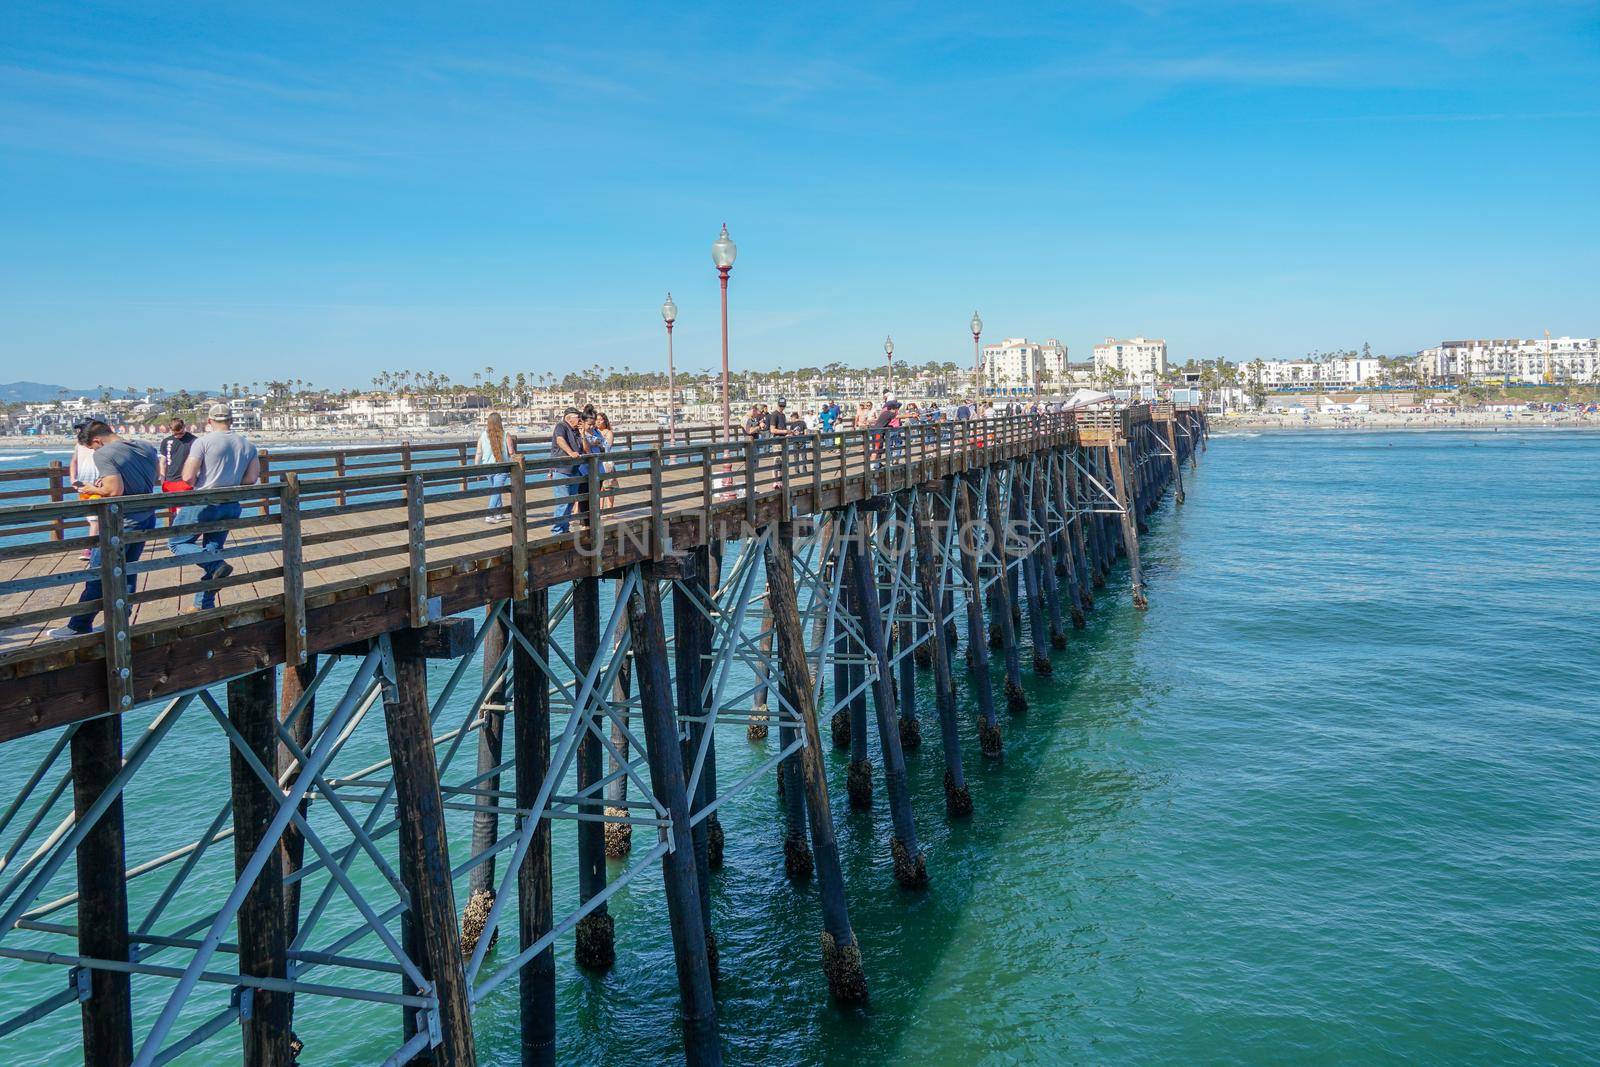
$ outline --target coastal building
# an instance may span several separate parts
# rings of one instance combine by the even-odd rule
[[[1035,344],[1026,338],[1007,338],[997,344],[985,345],[982,350],[984,386],[986,390],[1004,392],[1031,392],[1037,389],[1050,389],[1065,377],[1067,358],[1067,347],[1054,337]]]
[[[1239,374],[1242,381],[1269,389],[1285,388],[1349,389],[1377,383],[1381,372],[1379,359],[1372,357],[1336,357],[1316,360],[1258,360],[1239,365]]]
[[[1562,338],[1449,340],[1418,353],[1419,372],[1438,383],[1455,382],[1510,381],[1528,383],[1592,382],[1600,379],[1600,342],[1595,338]]]
[[[1147,339],[1141,335],[1126,339],[1106,338],[1105,342],[1094,346],[1094,363],[1096,374],[1102,377],[1113,376],[1130,383],[1154,383],[1165,375],[1167,368],[1167,345],[1164,339]]]

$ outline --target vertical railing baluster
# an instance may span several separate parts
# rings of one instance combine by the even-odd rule
[[[111,709],[124,713],[134,705],[131,664],[129,583],[126,574],[126,549],[123,504],[114,498],[105,502],[100,510],[99,531],[99,564],[108,691]]]
[[[410,474],[405,480],[407,499],[407,536],[411,610],[411,626],[420,627],[429,622],[425,542],[425,512],[421,474]]]
[[[307,631],[304,596],[304,577],[299,478],[295,473],[285,472],[279,499],[285,631],[285,663],[298,665],[308,662]]]
[[[662,490],[662,462],[661,449],[658,443],[652,454],[650,474],[651,518],[651,559],[658,561],[663,559],[665,554],[666,522],[663,511]]]
[[[64,500],[66,483],[66,468],[58,459],[49,463],[48,486],[49,499],[53,503],[59,503]],[[52,540],[60,541],[65,539],[65,516],[58,514],[53,525]]]
[[[591,553],[591,573],[598,577],[602,572],[601,558],[603,554],[603,517],[601,513],[601,464],[598,459],[593,458],[586,464],[587,470],[586,496],[589,522],[589,542]]]
[[[512,571],[512,598],[519,603],[526,598],[528,591],[528,546],[526,462],[522,455],[517,454],[512,456],[511,465],[509,495],[511,506],[512,545],[511,549]]]
[[[756,442],[754,438],[744,441],[744,479],[746,520],[753,529],[755,524],[756,512],[755,496],[756,490],[756,465],[759,461],[756,452]]]

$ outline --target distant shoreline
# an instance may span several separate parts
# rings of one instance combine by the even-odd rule
[[[1297,416],[1256,415],[1212,417],[1210,429],[1217,434],[1232,431],[1265,432],[1318,432],[1459,431],[1494,432],[1563,430],[1600,431],[1600,417],[1561,413],[1541,413],[1533,418],[1515,417],[1508,419],[1502,415],[1473,413],[1462,415],[1393,415],[1369,413],[1364,415],[1313,415],[1308,419]]]

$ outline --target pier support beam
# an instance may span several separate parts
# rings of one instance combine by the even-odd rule
[[[549,702],[550,680],[534,655],[546,657],[548,645],[548,602],[546,590],[540,589],[512,603],[512,626],[521,639],[514,643],[511,665],[516,804],[525,811],[534,808],[551,762]],[[519,1016],[520,1060],[522,1067],[552,1067],[555,1061],[555,964],[553,947],[546,947],[523,968],[519,977]],[[549,933],[553,925],[552,865],[550,820],[539,811],[522,817],[536,819],[531,842],[517,873],[519,942],[524,951]]]
[[[1033,672],[1041,677],[1053,674],[1053,666],[1049,658],[1051,636],[1047,628],[1041,576],[1039,572],[1039,545],[1030,545],[1023,556],[1021,566],[1027,599],[1027,614],[1033,649]],[[1021,472],[1023,463],[1013,467],[1013,484],[1010,499],[1010,515],[1014,523],[1023,524],[1027,506],[1028,484],[1031,484],[1031,468],[1025,480]],[[1022,525],[1021,529],[1026,530],[1028,525]]]
[[[425,655],[418,630],[401,630],[390,636],[395,675],[392,685],[384,686],[384,709],[395,790],[401,878],[411,900],[402,925],[407,951],[415,951],[418,968],[434,985],[439,1004],[438,1017],[442,1043],[435,1049],[436,1061],[448,1067],[466,1067],[476,1062],[468,999],[454,898],[445,821],[432,735]]]
[[[1149,606],[1145,593],[1139,554],[1136,508],[1129,485],[1125,458],[1122,446],[1112,445],[1108,450],[1112,473],[1112,483],[1118,496],[1124,548],[1128,556],[1134,606],[1142,610]]]
[[[705,758],[703,762],[698,792],[700,805],[710,804],[718,794],[716,734],[710,719],[717,699],[709,687],[702,690],[702,711],[708,718]],[[721,870],[724,862],[725,836],[718,812],[713,809],[703,821],[707,851],[706,862],[709,871]],[[724,546],[720,539],[714,539],[706,546],[705,595],[708,603],[721,593]],[[708,618],[702,621],[702,677],[706,677],[713,657],[714,627]],[[710,931],[709,878],[704,888],[706,925]],[[716,976],[715,941],[713,935],[713,980]]]
[[[899,494],[900,509],[895,512],[895,543],[891,550],[899,557],[895,562],[903,566],[906,585],[902,590],[900,603],[889,602],[889,609],[892,614],[913,617],[900,619],[893,628],[898,647],[896,651],[899,692],[898,709],[898,729],[903,752],[916,751],[922,745],[921,726],[917,713],[916,654],[918,650],[914,587],[918,562],[912,548],[911,518],[914,514],[914,496],[909,490]],[[892,598],[892,594],[886,594],[886,599]]]
[[[785,818],[785,831],[783,845],[786,875],[792,880],[804,880],[812,876],[815,864],[807,838],[804,775],[801,752],[794,752],[785,758],[778,767]],[[781,673],[780,697],[790,708],[799,707],[793,681],[787,673]],[[785,716],[779,727],[780,744],[786,749],[799,739],[801,733]]]
[[[625,657],[616,670],[612,694],[613,719],[610,735],[612,752],[607,759],[607,774],[614,778],[605,788],[607,818],[621,819],[627,816],[628,781],[626,775],[619,773],[623,769],[618,757],[628,758],[630,746],[627,726],[630,717],[627,706],[630,693],[631,658]],[[604,826],[605,852],[608,859],[617,860],[626,857],[631,850],[633,825],[625,822],[606,822]],[[621,649],[629,636],[627,615],[620,619],[612,655],[621,655]],[[614,584],[615,594],[620,595],[624,582],[618,578]]]
[[[873,790],[872,766],[868,750],[866,668],[862,662],[850,662],[847,666],[847,691],[853,694],[849,700],[849,724],[850,758],[847,768],[847,797],[852,810],[870,810]],[[840,556],[841,564],[847,568],[844,580],[845,608],[861,630],[865,628],[862,600],[851,572],[851,554],[857,551],[856,546],[864,536],[864,530],[857,530],[858,537],[848,538]],[[846,643],[846,648],[851,660],[859,660],[866,651]]]
[[[868,994],[861,953],[849,920],[843,879],[829,801],[809,662],[806,653],[794,581],[791,543],[793,536],[792,523],[777,523],[767,541],[765,565],[782,670],[794,693],[806,742],[801,754],[807,816],[810,827],[823,925],[821,937],[823,968],[832,996],[842,1004],[866,1003]]]
[[[268,863],[263,867],[237,912],[240,973],[252,976],[286,979],[288,945],[282,863]],[[278,753],[275,671],[269,667],[227,683],[228,720],[263,767],[275,766]],[[242,875],[278,812],[278,799],[238,750],[230,747],[230,770],[235,831],[233,839],[236,875]],[[287,1067],[294,1059],[290,1044],[288,997],[282,992],[256,989],[250,1017],[242,1022],[244,1067]]]
[[[686,722],[679,760],[687,775],[708,728],[704,722],[693,721],[706,713],[705,678],[712,637],[711,626],[696,602],[711,600],[711,562],[709,550],[703,545],[689,552],[686,564],[690,577],[672,582],[677,715]],[[710,973],[713,983],[718,977],[718,957],[710,910],[710,861],[709,820],[703,820],[688,830],[697,875],[696,882]],[[709,751],[698,787],[687,797],[691,812],[704,807],[710,799],[706,774],[713,755]]]
[[[999,757],[1004,749],[995,708],[990,671],[989,649],[984,630],[983,602],[979,553],[984,537],[973,515],[972,491],[965,478],[958,478],[955,485],[957,515],[959,522],[957,539],[966,586],[965,604],[968,634],[967,650],[971,666],[969,674],[978,707],[978,729],[981,751],[985,756]]]
[[[755,669],[757,685],[753,703],[754,709],[747,727],[747,740],[754,744],[763,740],[769,735],[769,719],[768,715],[771,665],[773,654],[773,637],[769,606],[764,605],[762,613],[761,634],[758,645],[759,651],[759,663]]]
[[[79,953],[84,956],[119,961],[129,961],[129,942],[123,802],[120,796],[112,802],[78,845],[76,852]],[[125,1067],[133,1060],[130,974],[95,968],[89,972],[90,997],[81,1002],[81,1022],[85,1064]],[[70,760],[75,818],[82,820],[122,769],[122,718],[117,713],[80,723],[70,741]]]
[[[1050,530],[1048,458],[1035,458],[1030,483],[1032,491],[1030,516],[1040,539],[1036,550],[1038,561],[1037,571],[1043,589],[1050,629],[1049,640],[1051,649],[1063,650],[1067,643],[1058,584],[1060,570],[1056,560],[1057,539]]]
[[[832,653],[832,686],[833,702],[836,708],[830,719],[831,742],[834,748],[854,752],[852,741],[853,704],[843,700],[852,688],[852,674],[848,660],[850,653],[850,637],[843,627],[836,627]],[[845,583],[841,593],[843,613],[848,613],[848,583]],[[843,564],[836,559],[829,566],[838,566]]]
[[[1171,477],[1174,485],[1174,498],[1176,506],[1182,506],[1185,500],[1182,478],[1181,460],[1176,431],[1176,413],[1172,418],[1164,421],[1164,427],[1170,460]]]
[[[487,691],[479,716],[476,771],[478,775],[489,775],[481,780],[479,788],[488,791],[499,791],[500,775],[494,771],[502,763],[506,696],[504,678]],[[464,955],[470,958],[483,931],[485,922],[495,899],[495,857],[491,855],[470,872],[469,898],[462,916],[462,947]],[[481,855],[494,847],[499,835],[498,797],[481,796],[476,799],[472,828],[472,855]],[[487,684],[499,668],[507,644],[507,631],[503,621],[495,616],[495,606],[491,604],[482,645],[483,678]]]
[[[935,695],[942,749],[946,767],[944,779],[947,813],[952,817],[964,817],[972,813],[972,799],[964,779],[950,659],[936,616],[928,645],[934,673]],[[924,496],[920,502],[921,507],[909,515],[914,526],[913,541],[916,555],[919,559],[917,575],[923,600],[930,605],[937,605],[939,601],[936,571],[943,570],[933,548],[931,500]]]
[[[604,808],[603,797],[597,796],[580,802],[577,810],[592,817],[577,822],[578,886],[580,905],[604,892],[606,886],[605,825],[600,819]],[[573,582],[572,618],[575,665],[580,679],[588,674],[599,660],[601,628],[599,597],[601,579],[587,576]],[[609,969],[615,962],[615,926],[607,905],[603,902],[578,922],[575,934],[575,958],[579,966],[598,971]],[[594,787],[603,778],[604,746],[596,731],[601,725],[598,691],[582,713],[584,720],[576,751],[576,781],[579,794]],[[581,687],[581,682],[574,682],[575,694]]]
[[[634,641],[639,642],[638,675],[647,758],[653,791],[667,809],[674,848],[662,857],[663,877],[679,983],[685,1058],[691,1066],[721,1064],[721,1052],[710,968],[707,932],[703,924],[690,810],[678,733],[672,710],[673,699],[659,589],[654,579],[640,582],[628,604]]]
[[[1056,496],[1057,506],[1064,518],[1061,540],[1066,571],[1070,613],[1074,628],[1083,629],[1086,625],[1085,613],[1092,609],[1093,603],[1083,538],[1083,523],[1077,514],[1076,471],[1071,461],[1076,449],[1072,449],[1060,454],[1052,482],[1052,489]]]
[[[893,674],[887,651],[875,582],[873,559],[852,540],[846,545],[846,555],[869,652],[877,666],[874,695],[881,750],[883,755],[885,784],[893,826],[891,845],[896,881],[905,888],[918,889],[927,886],[928,877],[915,832],[904,760],[896,718]]]
[[[990,470],[987,482],[987,520],[989,524],[991,550],[999,569],[996,580],[990,587],[990,624],[998,630],[1006,677],[1005,688],[1008,709],[1014,714],[1027,710],[1027,699],[1021,687],[1020,658],[1016,637],[1014,608],[1011,597],[1006,544],[1006,513],[1002,506],[996,471]]]
[[[315,692],[308,694],[317,676],[317,656],[307,653],[304,663],[284,665],[280,701],[280,717],[301,752],[309,752],[315,723]],[[285,928],[291,944],[299,932],[301,881],[291,879],[303,866],[305,841],[298,825],[291,821],[280,838],[284,887]],[[276,770],[280,781],[292,780],[292,773],[298,766],[288,747],[279,743]],[[291,1052],[298,1057],[301,1043],[294,1033],[293,1024],[295,995],[286,992],[287,1016],[285,1023],[291,1033]],[[303,799],[298,807],[304,817],[310,809],[310,799]],[[301,706],[298,716],[293,715],[297,705]]]

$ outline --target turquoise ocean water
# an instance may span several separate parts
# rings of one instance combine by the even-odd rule
[[[1004,763],[982,765],[969,721],[963,724],[976,816],[953,826],[944,817],[936,732],[909,764],[932,887],[914,895],[893,887],[881,777],[871,814],[845,810],[842,755],[832,753],[836,823],[874,1000],[861,1012],[830,1007],[818,967],[816,893],[783,879],[778,808],[770,778],[723,810],[728,867],[714,878],[714,919],[723,957],[718,1009],[729,1063],[1594,1062],[1600,1051],[1600,434],[1551,432],[1219,436],[1190,480],[1186,507],[1162,506],[1144,543],[1151,609],[1133,612],[1121,570],[1048,679],[1026,678],[1032,709],[1007,721]],[[647,875],[617,898],[618,966],[604,977],[575,971],[569,938],[559,946],[561,1059],[571,1062],[657,1063],[676,1058],[676,988],[658,875]],[[129,805],[167,810],[172,840],[193,836],[211,814],[190,798],[226,792],[225,753],[215,726],[194,715],[183,757],[157,769]],[[374,1063],[397,1044],[393,1010],[358,1012],[303,997],[298,1012],[310,1064]],[[0,1044],[6,1064],[73,1063],[71,1009]],[[507,988],[485,1007],[478,1034],[482,1062],[515,1065],[516,996]],[[8,1002],[54,991],[58,975],[6,963]],[[724,782],[766,752],[730,730],[718,744]],[[26,771],[21,751],[0,751],[0,783],[8,794]],[[227,1039],[182,1062],[225,1063],[238,1046]],[[570,861],[561,865],[557,897],[573,893]],[[129,853],[172,846],[146,834]]]

